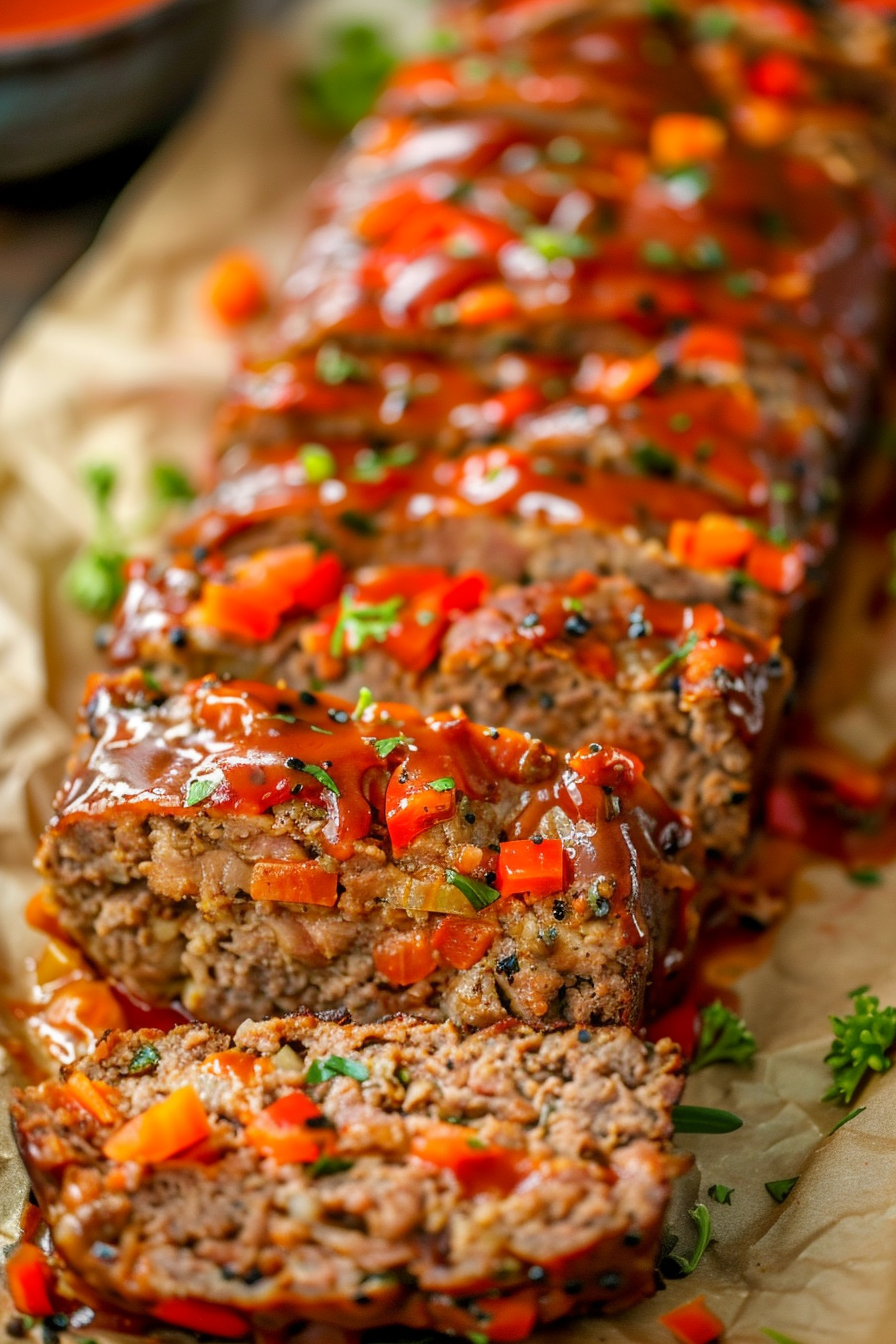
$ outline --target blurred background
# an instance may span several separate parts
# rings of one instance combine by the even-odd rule
[[[169,129],[190,109],[219,68],[242,30],[254,25],[277,26],[297,38],[297,62],[307,57],[309,18],[321,28],[351,19],[351,0],[0,0],[0,346],[27,312],[91,243],[113,202]],[[425,0],[401,0],[414,18],[425,11]],[[400,0],[383,0],[385,14]]]

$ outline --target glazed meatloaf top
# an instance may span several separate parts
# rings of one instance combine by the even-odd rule
[[[111,1301],[185,1325],[184,1309],[203,1303],[232,1312],[207,1319],[242,1334],[256,1312],[272,1327],[307,1317],[352,1326],[391,1323],[486,1331],[510,1301],[527,1315],[528,1328],[589,1302],[618,1309],[649,1291],[670,1178],[682,1165],[670,1152],[671,1108],[682,1090],[681,1059],[669,1040],[650,1047],[625,1029],[539,1033],[509,1024],[464,1037],[451,1027],[402,1018],[364,1027],[301,1015],[241,1027],[234,1038],[197,1024],[171,1031],[110,1032],[94,1052],[56,1080],[19,1092],[13,1105],[17,1135],[59,1253],[87,1284]]]

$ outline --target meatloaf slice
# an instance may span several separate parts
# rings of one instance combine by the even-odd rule
[[[510,1340],[585,1306],[614,1312],[649,1296],[670,1181],[685,1165],[671,1150],[671,1107],[682,1091],[681,1057],[668,1039],[650,1047],[624,1028],[539,1033],[508,1022],[472,1035],[404,1017],[371,1026],[352,1025],[346,1016],[321,1019],[305,1014],[240,1027],[235,1038],[198,1023],[171,1031],[114,1032],[62,1079],[18,1092],[13,1105],[16,1132],[59,1255],[85,1284],[111,1303],[179,1324],[205,1328],[237,1337],[255,1324],[270,1330],[312,1319],[353,1328],[397,1324]],[[168,1109],[191,1115],[191,1129],[166,1145],[156,1122]]]
[[[532,1023],[640,1021],[649,985],[655,1000],[667,993],[693,936],[692,879],[674,856],[691,838],[685,824],[647,783],[636,757],[592,742],[564,756],[527,735],[475,725],[458,711],[425,718],[408,706],[347,701],[268,685],[206,678],[167,698],[136,673],[91,680],[72,762],[37,860],[65,928],[103,971],[151,1004],[181,1000],[196,1017],[226,1025],[308,1004],[316,1011],[344,1006],[368,1019],[403,1010],[481,1027],[511,1014]]]
[[[351,575],[337,597],[327,589],[316,611],[299,614],[295,600],[328,562],[299,547],[261,554],[242,575],[211,557],[198,564],[188,554],[160,565],[136,562],[106,649],[112,663],[144,665],[161,684],[176,685],[211,671],[286,683],[297,689],[314,683],[352,699],[367,685],[377,699],[411,701],[428,713],[459,707],[473,718],[536,734],[553,745],[589,740],[611,743],[640,756],[648,778],[675,808],[690,817],[702,848],[735,857],[746,843],[758,776],[791,682],[790,664],[776,640],[762,641],[726,621],[717,608],[656,601],[626,580],[580,573],[567,581],[490,589],[477,571],[452,577],[445,569],[403,566],[368,568]],[[278,614],[273,581],[292,561],[297,582],[281,599],[294,605]]]

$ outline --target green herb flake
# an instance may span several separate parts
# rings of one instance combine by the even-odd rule
[[[446,792],[455,788],[455,780],[451,777],[441,777],[430,782],[429,787],[437,792]]]
[[[830,1068],[834,1081],[824,1095],[822,1100],[840,1100],[848,1105],[869,1070],[880,1073],[887,1071],[893,1066],[888,1054],[896,1039],[896,1007],[880,1008],[878,997],[868,994],[866,985],[851,992],[849,997],[853,1000],[854,1012],[843,1017],[832,1016],[830,1020],[834,1029],[834,1040],[825,1061]]]
[[[734,1132],[743,1126],[744,1120],[730,1112],[720,1109],[679,1104],[672,1107],[672,1122],[677,1133],[691,1133],[718,1134]]]
[[[330,641],[330,654],[334,657],[342,657],[345,652],[353,653],[360,652],[369,640],[379,644],[385,641],[394,625],[405,600],[402,596],[398,595],[378,604],[357,603],[349,592],[343,592],[340,602],[340,608]]]
[[[352,1160],[335,1156],[323,1155],[313,1162],[307,1170],[312,1179],[344,1172],[352,1168],[354,1164]]]
[[[777,502],[785,504],[789,504],[793,502],[796,496],[796,491],[794,486],[790,482],[784,481],[776,481],[771,484],[770,491],[771,497]]]
[[[648,265],[656,268],[667,269],[675,267],[678,263],[677,253],[669,244],[661,240],[646,240],[641,246],[641,259]]]
[[[754,291],[755,286],[751,277],[746,274],[733,273],[726,276],[724,280],[725,289],[734,297],[741,298],[749,297]]]
[[[340,788],[326,770],[314,764],[304,763],[301,768],[301,772],[309,775],[313,778],[323,787],[334,794],[337,798],[341,796]]]
[[[755,1038],[742,1018],[717,1000],[701,1010],[701,1028],[696,1050],[689,1069],[694,1072],[713,1064],[725,1062],[744,1065],[751,1062],[758,1048]]]
[[[568,165],[582,162],[586,155],[585,148],[581,141],[570,135],[560,135],[551,140],[546,147],[547,157],[554,163]]]
[[[734,1189],[718,1182],[708,1187],[708,1196],[720,1205],[731,1205]]]
[[[498,900],[500,893],[486,883],[459,873],[449,868],[446,872],[446,879],[449,884],[457,888],[475,910],[480,911]]]
[[[649,441],[644,441],[636,446],[632,451],[632,460],[637,470],[643,474],[664,479],[670,479],[675,477],[677,470],[677,465],[675,457]]]
[[[346,510],[339,515],[339,522],[343,526],[359,535],[369,537],[377,535],[379,530],[377,522],[373,518],[354,510]]]
[[[313,1085],[329,1081],[336,1076],[344,1076],[359,1082],[366,1081],[369,1077],[369,1070],[366,1065],[359,1061],[342,1057],[336,1055],[332,1055],[323,1060],[314,1060],[309,1067],[305,1079],[306,1084]]]
[[[222,772],[217,772],[214,776],[192,779],[188,782],[184,802],[185,807],[193,807],[207,800],[218,788],[223,783],[224,779]]]
[[[362,719],[367,709],[376,702],[371,691],[368,687],[360,687],[357,701],[351,716],[352,720],[356,722]]]
[[[412,744],[412,739],[408,739],[405,735],[400,734],[377,740],[374,745],[374,751],[381,759],[387,756],[394,750],[401,746]]]
[[[144,669],[142,673],[143,677],[144,683],[148,689],[156,693],[163,693],[163,687],[157,678],[151,673]]]
[[[337,468],[336,459],[330,450],[323,445],[315,443],[307,443],[298,450],[298,459],[305,473],[307,482],[312,485],[319,485],[332,478],[336,475]]]
[[[660,663],[655,666],[650,674],[652,678],[658,678],[662,676],[680,661],[687,657],[694,649],[698,641],[698,635],[696,631],[692,631],[681,645],[671,651]]]
[[[790,1194],[800,1178],[798,1177],[788,1178],[765,1183],[765,1188],[774,1201],[779,1204],[784,1202]]]
[[[150,472],[150,490],[154,501],[163,506],[189,503],[195,498],[196,492],[185,473],[175,463],[157,462],[152,465]]]
[[[561,258],[579,259],[593,256],[595,251],[594,244],[588,239],[577,234],[545,226],[533,226],[526,229],[523,236],[527,245],[532,248],[549,261]]]
[[[155,1069],[161,1061],[161,1056],[152,1044],[147,1043],[140,1046],[128,1064],[128,1073],[132,1075],[140,1075],[148,1073]]]
[[[696,35],[699,39],[706,41],[722,41],[729,37],[736,27],[737,23],[735,16],[728,10],[720,6],[710,6],[698,12],[694,20],[694,27]]]
[[[101,462],[87,465],[81,474],[83,486],[91,501],[95,514],[94,532],[92,537],[71,563],[63,576],[64,593],[72,603],[89,614],[100,617],[108,615],[123,595],[125,587],[124,570],[127,558],[120,531],[110,509],[118,483],[117,470],[110,464]]]
[[[668,423],[669,427],[673,432],[682,433],[687,431],[693,427],[693,419],[689,414],[682,412],[676,412],[669,417]]]
[[[704,1204],[699,1203],[689,1210],[689,1215],[697,1226],[697,1242],[690,1256],[684,1257],[668,1251],[661,1262],[662,1272],[668,1277],[687,1277],[696,1270],[712,1238],[712,1229],[709,1211]]]
[[[867,1108],[863,1106],[854,1109],[837,1121],[828,1133],[828,1136],[830,1136],[864,1112]]]
[[[368,113],[395,64],[395,56],[377,26],[362,22],[347,22],[333,29],[329,35],[329,47],[324,61],[316,67],[302,72],[296,82],[298,109],[302,121],[318,130],[331,133],[341,133],[349,130]]]
[[[782,1333],[767,1327],[762,1327],[759,1332],[764,1335],[775,1344],[800,1344],[800,1342]]]
[[[881,872],[877,869],[868,867],[850,870],[849,875],[850,880],[857,884],[865,886],[871,886],[878,885],[883,881]]]
[[[370,378],[367,366],[354,356],[345,352],[336,343],[326,343],[319,349],[315,363],[316,377],[322,382],[331,386],[337,386],[349,381],[364,382]]]

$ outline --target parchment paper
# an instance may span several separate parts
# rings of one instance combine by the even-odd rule
[[[116,462],[123,478],[125,512],[138,517],[147,462],[155,456],[195,467],[204,447],[210,414],[232,358],[228,342],[206,317],[198,296],[203,275],[218,251],[238,244],[258,251],[274,279],[283,274],[303,225],[303,194],[331,150],[295,128],[283,88],[287,73],[309,37],[301,21],[290,37],[250,34],[194,119],[161,149],[123,198],[92,251],[33,317],[6,353],[0,380],[0,965],[6,995],[27,993],[26,959],[41,945],[20,918],[35,883],[29,865],[36,832],[46,817],[85,671],[96,664],[90,623],[74,614],[59,597],[60,571],[89,526],[88,510],[76,482],[79,465],[100,459]],[[768,1326],[803,1344],[892,1344],[896,1339],[896,1069],[864,1090],[865,1113],[829,1138],[824,1137],[843,1111],[818,1101],[829,1079],[822,1060],[830,1040],[828,1014],[847,1010],[846,992],[868,982],[884,1002],[896,1003],[896,865],[878,886],[856,886],[836,864],[822,864],[799,875],[791,912],[773,939],[769,958],[738,981],[743,1011],[761,1046],[753,1069],[712,1068],[689,1083],[687,1101],[731,1108],[747,1122],[732,1136],[684,1138],[699,1158],[697,1168],[680,1182],[672,1215],[686,1250],[692,1243],[685,1211],[715,1181],[735,1187],[732,1206],[709,1205],[716,1239],[696,1273],[616,1321],[583,1320],[543,1333],[567,1344],[668,1344],[671,1337],[655,1318],[700,1292],[726,1323],[729,1344],[757,1344]],[[830,725],[831,736],[873,760],[896,740],[896,618],[872,632],[861,615],[869,547],[855,538],[839,566],[839,593],[826,614],[817,676],[804,692]],[[26,1184],[6,1132],[0,1139],[0,1233],[13,1237]],[[763,1183],[800,1174],[799,1184],[783,1206],[775,1205]]]

